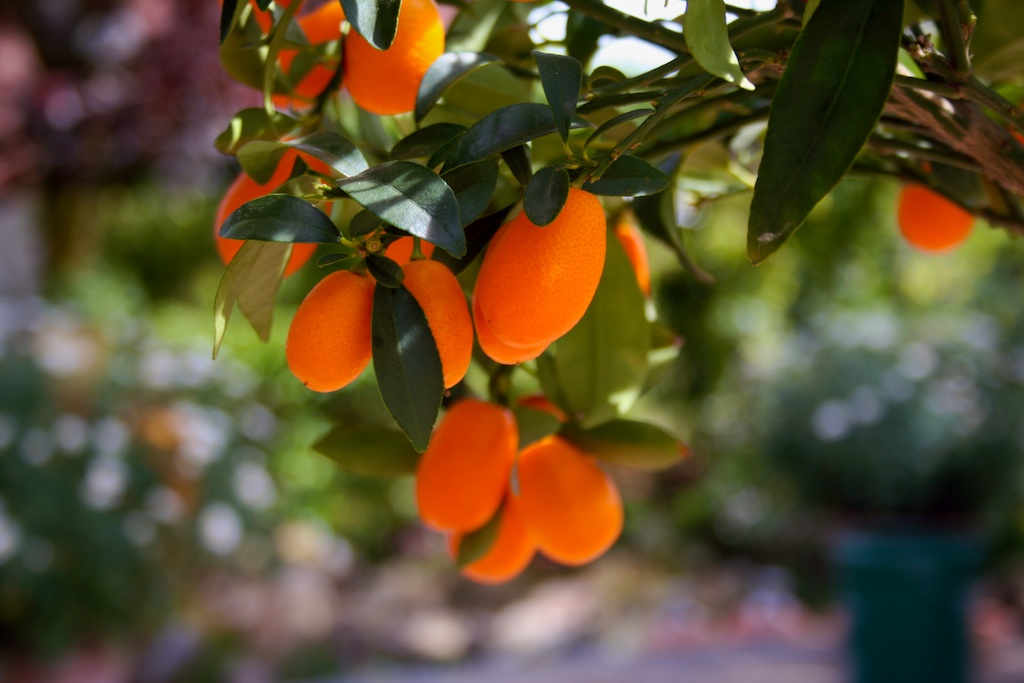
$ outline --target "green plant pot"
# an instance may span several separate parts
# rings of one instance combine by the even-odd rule
[[[966,616],[968,591],[982,560],[982,544],[972,536],[951,532],[860,531],[845,533],[835,546],[834,552],[843,598],[851,620],[848,642],[852,683],[966,683],[970,677],[970,651]]]

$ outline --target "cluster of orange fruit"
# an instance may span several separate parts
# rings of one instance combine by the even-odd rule
[[[402,0],[397,31],[393,42],[387,50],[378,50],[352,29],[344,38],[342,49],[343,84],[357,104],[365,110],[382,115],[392,115],[412,111],[420,83],[431,64],[444,52],[445,38],[444,26],[434,0]],[[341,39],[345,14],[339,0],[328,0],[312,10],[298,15],[296,22],[315,49]],[[278,107],[300,109],[312,103],[329,84],[334,74],[330,59],[322,57],[292,86],[290,96],[277,95],[273,100]],[[287,75],[299,53],[292,48],[279,52],[278,64],[281,71]],[[256,21],[265,35],[272,27],[272,17],[256,8],[254,0],[250,0]],[[275,0],[280,7],[291,6],[292,0]]]
[[[524,570],[538,551],[552,560],[574,567],[594,560],[608,550],[621,533],[623,522],[622,500],[614,481],[601,469],[596,460],[559,435],[550,435],[519,450],[517,425],[513,413],[505,407],[477,400],[463,400],[453,405],[443,417],[419,463],[416,474],[416,498],[420,516],[427,526],[449,534],[449,550],[455,558],[466,535],[496,522],[498,528],[488,548],[460,569],[465,576],[482,583],[498,583],[510,580]],[[541,397],[533,397],[530,406],[546,410],[564,421],[564,413]]]

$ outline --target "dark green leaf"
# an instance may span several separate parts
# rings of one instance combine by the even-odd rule
[[[530,444],[550,435],[558,432],[561,427],[561,423],[557,417],[546,411],[521,406],[517,406],[513,408],[519,433],[519,448],[523,449]]]
[[[582,12],[569,12],[567,21],[565,45],[568,55],[576,59],[582,64],[587,64],[599,47],[599,39],[611,30],[606,24]]]
[[[498,162],[492,158],[482,160],[454,168],[442,174],[442,179],[449,184],[453,191],[459,204],[461,222],[464,226],[468,225],[480,215],[487,208],[496,186],[498,175]]]
[[[401,0],[340,0],[347,20],[357,32],[373,46],[379,50],[386,50],[391,46],[397,30]]]
[[[543,53],[535,50],[532,53],[537,63],[543,89],[552,111],[558,131],[563,140],[567,140],[582,83],[582,66],[574,57]]]
[[[362,154],[355,145],[338,133],[327,131],[319,131],[301,138],[283,143],[298,150],[306,153],[324,162],[345,176],[353,176],[368,170],[368,165]]]
[[[461,135],[461,133],[442,145],[432,154],[427,163],[428,168],[435,168],[445,162],[453,149],[454,149]]]
[[[235,20],[236,10],[238,10],[239,0],[223,0],[221,9],[219,41],[223,43],[227,37]]]
[[[256,4],[260,11],[266,12],[269,8],[272,0],[255,0]]]
[[[374,295],[371,330],[372,334],[373,364],[381,396],[389,411],[406,434],[417,451],[422,452],[428,445],[444,391],[442,367],[438,351],[421,307],[405,287],[391,288],[378,285],[374,289]]]
[[[726,6],[724,0],[688,0],[684,21],[684,36],[693,57],[701,67],[710,73],[745,89],[753,90],[754,86],[745,76],[740,66],[736,55],[730,43],[726,19]]]
[[[597,181],[584,183],[583,189],[598,195],[615,196],[641,196],[654,194],[666,189],[668,185],[668,176],[644,160],[627,154],[614,161]]]
[[[586,426],[596,425],[620,414],[629,408],[640,395],[647,366],[647,354],[650,338],[649,324],[645,316],[645,303],[630,262],[616,238],[608,237],[605,266],[597,292],[585,315],[575,327],[553,344],[556,375],[567,412],[576,417]]]
[[[291,245],[263,242],[245,242],[228,265],[221,279],[215,298],[215,332],[213,358],[216,359],[227,328],[228,322],[236,302],[261,339],[267,342],[270,333],[274,301],[283,277],[284,270],[291,253]]]
[[[457,275],[467,268],[484,250],[493,236],[503,224],[514,205],[510,205],[478,219],[466,227],[467,250],[464,257],[457,259],[442,251],[435,250],[431,259],[439,261],[447,266]]]
[[[441,56],[429,67],[420,84],[416,100],[414,115],[417,122],[421,121],[440,98],[446,89],[466,74],[486,64],[496,61],[496,57],[488,54],[473,52],[462,52],[460,53],[448,53]]]
[[[655,113],[655,109],[646,108],[626,112],[612,118],[599,126],[588,138],[583,145],[588,147],[591,143],[610,130],[622,124],[634,119],[648,116]]]
[[[415,131],[398,142],[391,150],[390,155],[392,159],[398,160],[430,157],[441,147],[452,140],[466,130],[466,126],[450,123],[437,123]]]
[[[489,521],[480,528],[462,536],[459,545],[456,561],[458,567],[463,568],[482,558],[489,552],[497,538],[504,509],[500,508]]]
[[[392,259],[376,254],[371,254],[366,257],[366,263],[368,272],[380,284],[389,288],[395,288],[400,287],[404,278],[404,273],[400,265]]]
[[[355,215],[350,222],[348,229],[349,235],[354,238],[360,237],[371,234],[382,225],[381,219],[371,212],[364,209]]]
[[[524,194],[524,210],[531,222],[538,226],[545,226],[553,222],[561,211],[568,197],[570,184],[569,176],[565,169],[558,167],[545,167],[535,174],[528,185]]]
[[[252,200],[239,208],[226,219],[219,232],[220,236],[237,239],[295,243],[336,243],[340,241],[340,231],[324,213],[304,200],[290,195],[272,194]]]
[[[471,127],[460,139],[447,162],[452,165],[459,165],[487,157],[551,133],[558,131],[550,108],[546,105],[538,103],[520,103],[504,107],[488,114]],[[591,127],[591,123],[574,118],[571,128]]]
[[[396,477],[415,473],[419,460],[419,453],[411,446],[407,437],[399,432],[379,426],[337,426],[313,445],[314,450],[332,460],[343,469],[362,475],[386,477]]]
[[[602,86],[614,84],[622,81],[626,79],[626,75],[617,69],[609,66],[602,65],[595,68],[590,75],[588,81],[588,85],[590,89],[598,88]]]
[[[657,426],[632,420],[616,419],[589,429],[583,429],[576,425],[567,425],[561,434],[586,452],[612,464],[647,470],[657,470],[673,466],[679,462],[684,452],[684,446],[672,436]]]
[[[376,166],[358,175],[336,181],[338,186],[363,207],[371,211],[384,221],[415,236],[421,237],[457,257],[466,254],[466,241],[461,222],[459,204],[451,188],[437,174],[422,166],[407,161],[393,161]]]
[[[887,99],[894,76],[902,26],[903,0],[823,0],[796,42],[774,98],[765,139],[765,147],[752,200],[747,239],[748,257],[757,264],[774,252],[801,225],[815,205],[832,190],[852,164],[875,127]]]
[[[244,145],[255,140],[263,140],[272,141],[277,140],[280,131],[290,130],[297,124],[293,118],[277,111],[274,116],[273,125],[264,108],[248,108],[240,111],[234,116],[228,126],[215,140],[215,146],[221,153],[235,156]]]
[[[530,159],[529,147],[525,144],[521,144],[501,152],[501,156],[516,180],[524,187],[528,185],[532,177],[532,165]]]

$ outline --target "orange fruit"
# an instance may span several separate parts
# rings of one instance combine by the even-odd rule
[[[536,549],[531,537],[509,497],[502,509],[497,535],[492,546],[483,556],[462,568],[461,572],[464,576],[480,583],[489,584],[503,583],[516,577],[528,566],[534,555]],[[449,539],[449,551],[453,559],[457,558],[463,535],[455,532]]]
[[[390,115],[413,111],[420,84],[428,68],[444,51],[445,40],[444,27],[434,0],[403,0],[399,14],[397,32],[392,44],[387,50],[379,51],[353,30],[349,32],[344,43],[344,84],[355,102],[363,109],[380,115]]]
[[[213,228],[216,246],[222,262],[226,265],[232,260],[245,241],[221,237],[218,232],[228,216],[247,202],[271,193],[287,180],[291,173],[298,151],[289,148],[283,156],[273,176],[264,184],[258,183],[242,171],[229,187],[218,206]],[[284,273],[286,277],[294,273],[305,264],[317,249],[317,244],[295,243]],[[330,170],[322,161],[303,154],[303,158],[313,169],[329,174]]]
[[[595,195],[572,187],[563,209],[552,223],[545,227],[538,227],[522,212],[498,231],[488,247],[476,281],[475,295],[483,321],[498,340],[511,347],[528,348],[552,342],[566,333],[582,318],[594,295],[601,277],[606,253],[606,221],[601,203]]]
[[[633,268],[639,287],[644,295],[649,297],[651,292],[650,277],[650,270],[648,254],[641,232],[634,224],[624,219],[619,221],[614,230],[614,234],[625,252]]]
[[[420,516],[425,524],[435,529],[467,532],[483,526],[498,509],[507,488],[518,443],[518,432],[512,412],[495,404],[470,399],[456,403],[444,415],[418,465],[416,476],[416,498]]]
[[[329,274],[313,287],[298,307],[292,320],[286,340],[285,354],[290,371],[311,390],[322,392],[334,391],[347,385],[359,376],[371,360],[371,317],[374,284],[367,278],[348,271],[337,271]]]
[[[917,185],[903,186],[899,197],[897,217],[900,230],[907,242],[919,249],[929,252],[939,252],[953,249],[966,240],[973,226],[974,220],[973,215],[939,194],[923,186]]]
[[[408,263],[412,255],[413,243],[413,239],[410,235],[405,237],[401,237],[390,244],[385,251],[385,255],[401,265]],[[428,259],[431,257],[434,250],[434,244],[421,240],[421,251],[424,257]]]
[[[345,18],[344,10],[338,0],[331,0],[312,11],[297,18],[297,22],[312,46],[316,46],[342,38],[341,25]],[[291,97],[283,95],[274,95],[273,102],[280,108],[292,107],[298,108],[312,102],[327,86],[333,77],[335,69],[322,63],[317,63],[293,86]],[[279,67],[286,75],[299,51],[293,50],[282,50],[279,54]]]
[[[499,339],[491,330],[487,322],[480,311],[477,297],[473,297],[473,314],[478,343],[486,355],[498,363],[509,365],[514,365],[538,357],[550,345],[547,341],[531,347],[521,348],[510,346]]]
[[[623,506],[617,487],[592,457],[559,436],[549,436],[526,447],[519,455],[518,468],[519,495],[516,504],[523,521],[541,552],[557,562],[574,566],[584,564],[603,554],[620,535],[623,524]]]
[[[445,388],[451,388],[465,376],[471,361],[473,342],[473,326],[464,294],[453,273],[438,261],[418,260],[407,263],[403,268],[405,275],[403,283],[422,308],[439,352],[443,370]]]

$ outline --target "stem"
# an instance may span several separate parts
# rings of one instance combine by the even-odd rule
[[[968,98],[996,112],[1006,120],[1020,133],[1024,135],[1024,110],[1017,106],[983,83],[976,76],[972,76],[962,85]]]
[[[576,112],[582,115],[586,115],[607,107],[612,107],[641,102],[649,102],[653,103],[665,94],[665,90],[653,90],[633,93],[625,93],[596,98],[579,106]]]
[[[269,119],[272,130],[276,136],[275,116],[276,112],[272,101],[274,84],[278,69],[278,56],[286,38],[287,28],[301,3],[295,1],[286,7],[280,21],[275,24],[271,32],[266,60],[264,67],[263,98],[263,105]],[[253,11],[260,11],[254,8]]]
[[[593,89],[591,93],[602,94],[620,93],[631,89],[635,86],[648,87],[651,83],[665,75],[681,69],[693,62],[692,56],[684,55],[675,58],[649,71],[634,77]]]
[[[963,169],[972,172],[982,174],[983,170],[973,159],[950,150],[922,147],[909,142],[893,138],[887,138],[873,134],[867,143],[870,148],[886,156],[901,152],[917,158],[935,162]]]
[[[707,141],[727,137],[745,126],[768,119],[769,110],[765,108],[751,113],[750,115],[731,120],[711,127],[701,132],[679,139],[666,141],[653,145],[646,150],[642,156],[649,159],[653,159],[663,157],[671,153],[685,149]]]
[[[684,37],[681,33],[671,30],[657,22],[650,22],[631,16],[609,7],[596,0],[564,0],[570,9],[581,12],[610,26],[622,30],[628,34],[648,41],[677,53],[688,53],[689,49]]]
[[[517,366],[513,365],[505,365],[499,364],[491,374],[488,383],[488,392],[490,402],[507,407],[509,403],[509,395],[511,388],[511,376]]]
[[[951,84],[938,81],[934,81],[896,74],[894,84],[899,86],[933,93],[944,96],[949,99],[965,99],[964,90],[959,84]]]
[[[961,22],[956,0],[939,0],[940,25],[943,37],[950,52],[949,58],[955,78],[955,82],[962,82],[970,76],[971,70],[970,60],[968,55],[964,29]]]

